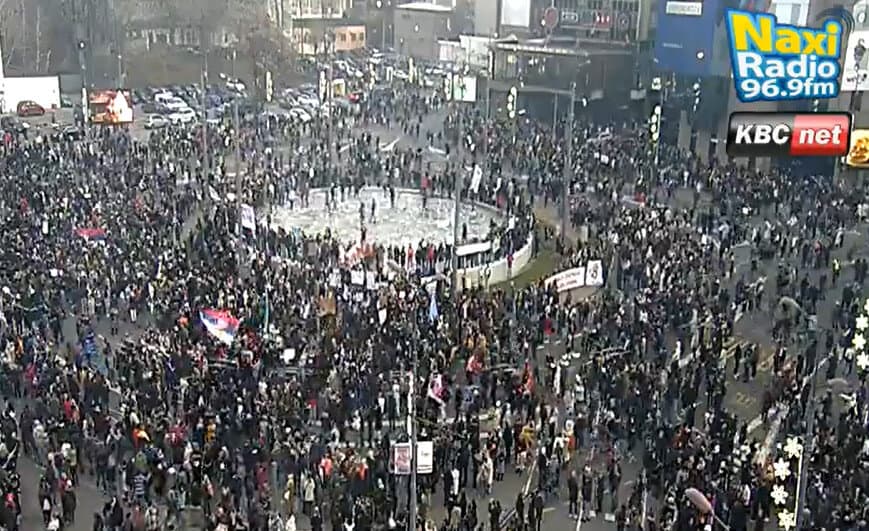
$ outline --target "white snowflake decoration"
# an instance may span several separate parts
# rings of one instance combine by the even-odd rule
[[[781,481],[786,480],[789,476],[791,472],[789,463],[780,458],[773,465],[774,469],[774,473],[775,477]]]
[[[790,458],[795,459],[799,458],[803,450],[803,446],[796,437],[788,437],[787,441],[784,447],[784,451],[788,456]]]
[[[777,505],[781,506],[785,505],[789,496],[783,485],[775,485],[771,493],[771,497],[775,503]]]
[[[855,350],[862,351],[866,345],[866,340],[862,333],[858,333],[854,335],[852,341],[852,345]]]
[[[869,369],[869,355],[864,351],[857,355],[856,359],[856,363],[859,369],[864,371]]]
[[[788,510],[783,510],[778,513],[778,519],[780,527],[787,531],[796,527],[796,515],[792,512]]]
[[[868,297],[864,304],[864,313],[869,314],[869,299]]]
[[[855,325],[856,329],[862,332],[869,328],[869,318],[865,315],[861,315],[856,319],[856,323]]]

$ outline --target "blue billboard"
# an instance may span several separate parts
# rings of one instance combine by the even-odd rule
[[[723,39],[716,38],[719,33],[723,36],[723,16],[726,4],[732,3],[738,6],[738,0],[658,0],[657,25],[655,51],[655,65],[658,70],[689,76],[704,77],[710,75],[720,75],[714,65],[721,62],[721,58],[716,58],[716,44]]]

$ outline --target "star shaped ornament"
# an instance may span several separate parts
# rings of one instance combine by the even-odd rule
[[[771,497],[775,504],[781,506],[785,505],[787,501],[789,494],[785,489],[783,485],[775,485],[771,493]]]
[[[869,369],[869,355],[865,352],[861,352],[856,358],[856,363],[859,369],[864,371]]]
[[[852,341],[852,345],[855,350],[862,351],[866,344],[866,340],[862,333],[858,333],[854,335]]]
[[[789,463],[780,458],[773,464],[774,470],[774,474],[777,479],[781,481],[786,480],[789,476],[791,472]]]
[[[788,437],[787,441],[783,449],[789,458],[794,459],[799,458],[803,450],[803,446],[796,437]]]
[[[869,318],[865,315],[861,315],[856,319],[855,328],[860,331],[865,331],[869,326]]]
[[[778,522],[780,527],[786,531],[787,531],[796,527],[796,515],[792,512],[788,510],[783,510],[778,513]]]

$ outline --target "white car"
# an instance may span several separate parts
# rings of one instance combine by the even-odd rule
[[[180,98],[175,97],[163,103],[164,107],[173,113],[182,111],[190,106]]]
[[[303,123],[309,123],[313,118],[305,109],[298,107],[290,109],[289,114],[292,118],[297,120]]]
[[[163,116],[153,114],[148,116],[145,126],[146,129],[158,129],[166,127],[170,123]]]
[[[188,107],[172,113],[169,116],[169,121],[175,125],[192,123],[197,117],[195,111],[194,111]]]

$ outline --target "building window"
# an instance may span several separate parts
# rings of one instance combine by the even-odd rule
[[[342,32],[343,33],[339,33],[339,41],[343,43],[347,41],[347,34]]]

